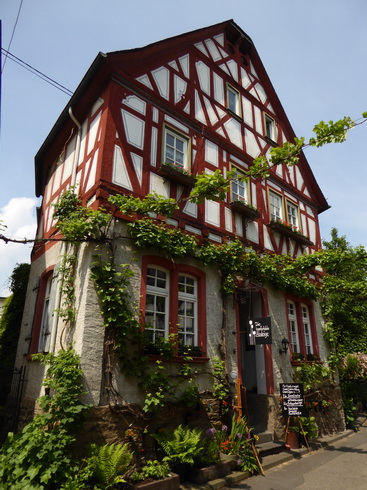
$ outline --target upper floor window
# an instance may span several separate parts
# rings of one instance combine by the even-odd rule
[[[276,128],[274,119],[272,118],[267,114],[264,115],[265,121],[265,135],[270,139],[273,141],[276,141]]]
[[[234,168],[231,169],[235,172],[235,176],[233,180],[232,178],[231,185],[231,201],[233,202],[237,201],[241,201],[245,203],[249,203],[248,188],[248,183],[242,179],[245,177],[243,173]]]
[[[188,154],[189,150],[189,139],[179,133],[172,130],[168,128],[165,128],[164,139],[164,155],[163,160],[164,162],[175,166],[180,169],[189,170],[189,158]]]
[[[236,116],[241,116],[241,111],[240,96],[239,92],[230,85],[227,85],[227,107],[232,113],[238,115]]]
[[[38,352],[49,352],[51,330],[52,314],[53,312],[51,308],[51,294],[53,283],[53,274],[50,274],[47,280],[44,299],[43,302],[43,309],[40,334]]]
[[[270,216],[270,221],[275,221],[283,219],[283,200],[281,195],[274,192],[270,190],[269,193]]]
[[[298,207],[294,204],[289,201],[287,201],[287,221],[289,225],[291,225],[294,230],[297,230],[299,227]]]

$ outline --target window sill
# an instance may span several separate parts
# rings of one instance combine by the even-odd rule
[[[187,361],[185,361],[185,356],[175,356],[171,358],[165,358],[164,356],[160,355],[151,354],[147,354],[148,360],[153,362],[159,360],[166,363],[176,363],[181,364],[179,363],[187,362],[190,364],[204,364],[208,362],[210,358],[204,356],[200,357],[191,357],[191,360]]]
[[[278,147],[279,145],[274,140],[267,136],[265,136],[265,139],[267,142],[268,143],[272,146],[274,147]]]
[[[188,186],[193,186],[196,180],[194,176],[184,173],[170,165],[165,165],[167,164],[162,163],[158,171],[159,175],[173,180],[183,185]]]
[[[291,365],[294,366],[310,365],[315,364],[323,364],[323,362],[319,360],[295,360],[291,359]]]
[[[228,108],[227,107],[227,111],[230,116],[234,117],[237,121],[242,122],[243,122],[243,120],[242,116],[239,115],[234,112]]]
[[[250,220],[254,220],[259,219],[260,215],[259,211],[249,206],[244,202],[237,200],[239,201],[234,201],[230,203],[231,210],[237,212],[242,215],[246,218]]]
[[[295,240],[303,245],[310,246],[315,244],[307,237],[291,229],[280,222],[272,221],[266,225],[273,230],[278,232],[287,237]]]

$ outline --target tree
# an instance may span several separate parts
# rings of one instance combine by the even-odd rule
[[[10,390],[14,366],[16,352],[23,312],[30,268],[30,264],[18,264],[14,269],[10,278],[10,289],[12,294],[7,300],[4,307],[3,314],[0,320],[0,405],[4,404],[8,395]]]

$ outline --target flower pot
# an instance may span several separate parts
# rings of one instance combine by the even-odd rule
[[[176,474],[172,473],[171,476],[164,479],[156,480],[145,482],[140,483],[135,486],[136,490],[178,490],[180,487],[180,477]]]
[[[228,461],[222,461],[216,464],[201,468],[190,468],[187,473],[187,480],[193,483],[198,484],[202,484],[207,482],[213,480],[227,476],[231,473],[232,469],[232,463],[229,459]]]
[[[291,449],[298,449],[299,447],[299,433],[297,432],[290,431],[287,433],[286,442],[286,446],[287,446]]]

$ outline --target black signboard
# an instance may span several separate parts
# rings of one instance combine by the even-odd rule
[[[270,317],[261,318],[249,319],[247,324],[249,325],[248,332],[249,337],[248,340],[249,345],[253,345],[270,344],[272,343],[271,326],[271,321]]]
[[[284,417],[289,417],[293,416],[296,417],[300,416],[304,417],[309,416],[304,402],[304,391],[302,383],[280,383],[280,390],[282,405],[282,413]]]

